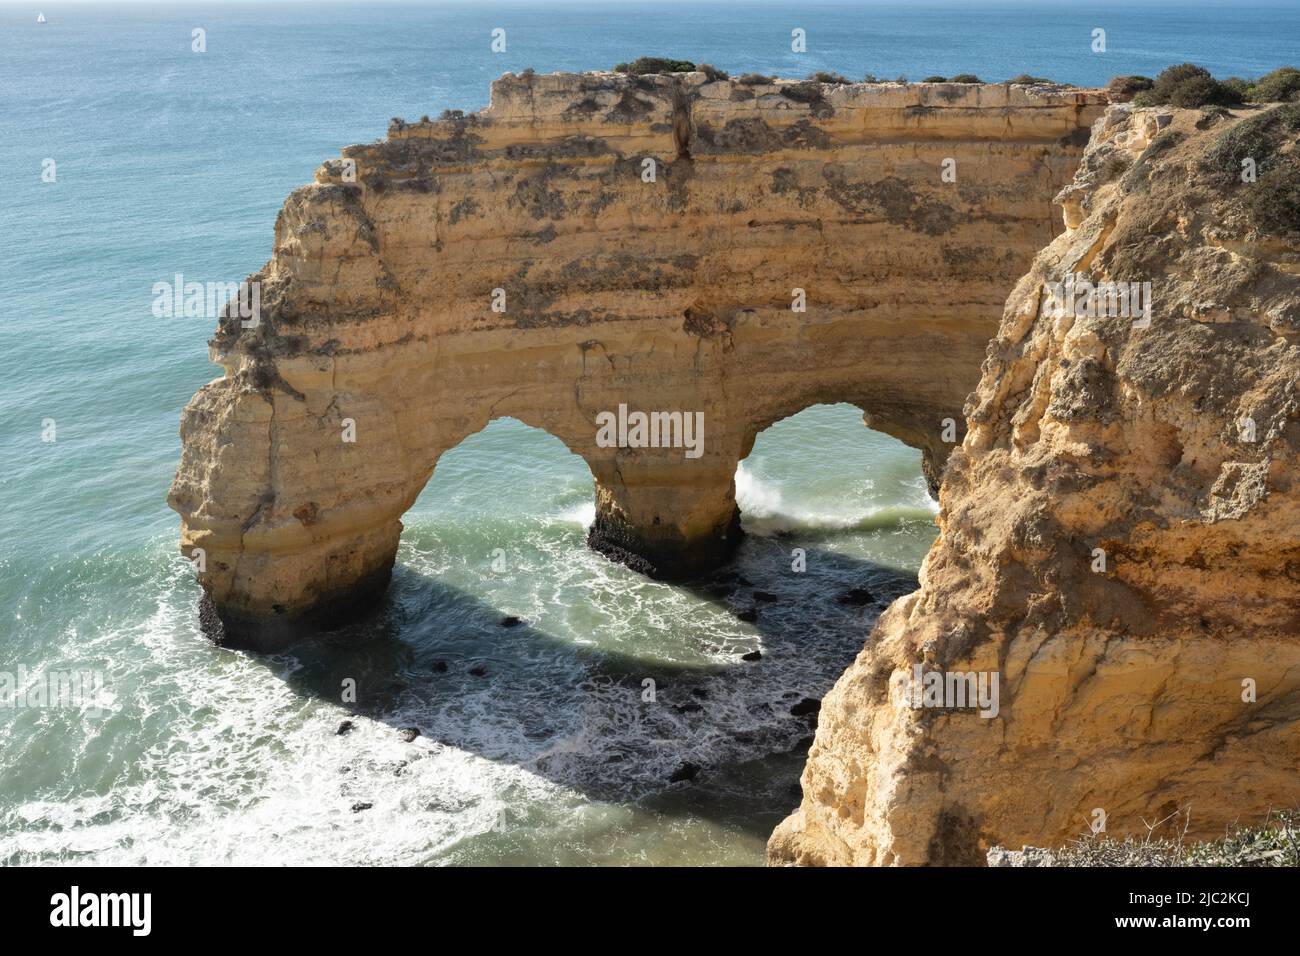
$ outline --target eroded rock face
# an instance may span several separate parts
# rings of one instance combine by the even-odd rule
[[[274,256],[260,273],[262,313],[255,329],[224,319],[210,349],[225,375],[200,389],[182,416],[183,458],[168,501],[183,517],[183,550],[204,549],[203,585],[233,642],[271,646],[300,624],[370,601],[386,584],[406,511],[430,477],[441,454],[497,417],[512,416],[559,437],[591,466],[598,494],[592,545],[658,576],[688,576],[722,561],[739,534],[732,476],[761,429],[816,402],[851,402],[864,408],[866,423],[922,449],[933,485],[952,445],[944,440],[944,419],[959,421],[1007,290],[1059,227],[1050,202],[1072,173],[1103,100],[1100,93],[1052,87],[714,82],[695,72],[678,76],[508,75],[493,84],[491,105],[481,113],[392,126],[385,142],[348,148],[288,199],[276,223]],[[626,409],[704,415],[702,449],[601,447],[596,418]],[[806,296],[806,312],[791,311],[797,288]],[[945,159],[955,160],[955,182],[942,178]]]
[[[861,655],[826,698],[803,780],[804,801],[768,843],[770,862],[822,864],[980,864],[991,845],[1057,847],[1105,822],[1107,835],[1140,834],[1181,809],[1191,839],[1219,837],[1228,825],[1259,823],[1269,811],[1300,804],[1300,222],[1289,235],[1267,235],[1245,213],[1242,156],[1260,161],[1294,148],[1300,109],[1262,119],[1114,107],[1098,122],[1075,183],[1061,194],[1069,230],[1042,252],[1011,295],[967,412],[969,432],[947,468],[941,494],[940,535],[924,564],[918,591],[895,602],[881,618]],[[1151,282],[1150,326],[1123,317],[1056,315],[1044,302],[1044,287],[1074,274],[1098,281]],[[925,671],[998,673],[999,714],[986,720],[967,708],[910,706],[908,677],[919,662]]]

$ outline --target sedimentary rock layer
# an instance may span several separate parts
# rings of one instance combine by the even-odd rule
[[[1191,838],[1212,838],[1300,800],[1300,221],[1280,230],[1263,192],[1293,162],[1300,106],[1253,112],[1135,110],[1116,105],[1098,123],[1076,180],[1061,196],[1070,229],[1045,249],[1012,292],[967,412],[969,432],[949,463],[941,492],[940,536],[924,563],[918,591],[895,602],[881,618],[861,655],[826,698],[803,780],[803,804],[772,836],[768,852],[773,863],[854,864],[981,863],[989,846],[1058,846],[1072,839],[1139,834],[1168,820]],[[1055,314],[1043,290],[1074,275],[1096,282],[1151,282],[1149,324],[1119,315]],[[924,672],[1000,675],[998,716],[983,719],[970,708],[914,706],[907,683],[918,663]]]
[[[598,493],[592,545],[661,577],[689,575],[718,563],[737,540],[734,471],[761,429],[816,402],[855,402],[870,425],[923,449],[932,485],[951,446],[1008,289],[1060,227],[1050,201],[1071,175],[1104,97],[1095,92],[1044,86],[711,81],[696,73],[672,76],[508,75],[492,84],[491,106],[479,113],[391,126],[386,141],[347,149],[288,199],[276,223],[273,259],[257,274],[263,311],[255,328],[227,318],[210,345],[224,376],[201,388],[182,416],[183,457],[168,500],[183,517],[183,549],[204,551],[203,586],[235,640],[266,640],[274,625],[370,599],[388,580],[404,513],[430,478],[440,455],[496,417],[511,416],[558,436],[590,465]],[[687,458],[682,448],[601,447],[595,418],[622,405],[631,411],[703,413],[703,454]]]

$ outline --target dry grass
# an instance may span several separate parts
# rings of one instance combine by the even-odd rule
[[[1081,838],[1053,853],[1054,865],[1075,867],[1174,866],[1219,867],[1261,866],[1266,867],[1300,867],[1300,809],[1273,813],[1263,825],[1256,827],[1233,827],[1223,838],[1203,843],[1187,842],[1185,836],[1190,820],[1190,811],[1180,812],[1148,826],[1148,836],[1139,839],[1130,837],[1123,840]],[[1172,829],[1176,835],[1157,837],[1156,833],[1167,833]]]

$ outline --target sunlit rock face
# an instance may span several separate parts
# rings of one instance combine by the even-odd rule
[[[863,407],[867,424],[922,449],[931,486],[964,430],[961,405],[973,387],[1008,290],[1060,228],[1051,200],[1074,173],[1102,94],[1050,86],[714,81],[692,74],[637,77],[607,74],[507,75],[493,84],[490,106],[480,113],[392,126],[385,142],[349,147],[288,199],[276,223],[273,259],[259,272],[260,316],[224,319],[210,347],[224,374],[198,391],[182,416],[183,457],[168,500],[183,517],[183,550],[201,549],[208,615],[229,642],[274,647],[299,629],[369,603],[386,586],[405,512],[427,482],[441,454],[497,417],[512,416],[557,436],[590,465],[598,495],[591,545],[658,577],[686,577],[723,561],[739,536],[733,476],[759,430],[816,402],[850,402]],[[701,424],[690,448],[668,417],[652,436],[637,431],[635,414],[672,413]],[[598,440],[601,414],[623,415],[629,426],[610,442]]]
[[[1115,106],[1098,122],[1075,182],[1060,196],[1069,230],[1047,246],[1013,290],[966,414],[969,431],[947,467],[941,492],[940,535],[925,561],[918,591],[895,602],[882,616],[862,653],[826,698],[803,780],[803,805],[770,838],[770,862],[821,864],[981,864],[990,846],[1059,846],[1076,837],[1146,835],[1148,824],[1208,839],[1300,802],[1300,221],[1278,232],[1261,225],[1255,183],[1241,181],[1248,157],[1262,169],[1283,169],[1300,123],[1295,105],[1276,113],[1139,110]],[[924,673],[999,675],[997,715],[916,701],[910,692],[917,664]],[[1143,316],[1060,308],[1046,291],[1071,279],[1150,285],[1149,311]]]

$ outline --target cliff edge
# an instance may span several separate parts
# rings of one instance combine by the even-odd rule
[[[802,803],[769,840],[769,862],[813,864],[981,864],[992,845],[1057,847],[1078,836],[1139,834],[1179,810],[1190,814],[1189,838],[1210,838],[1300,802],[1300,242],[1295,186],[1300,106],[1251,111],[1135,109],[1123,104],[1099,119],[1074,183],[1061,193],[1067,230],[1042,251],[1011,294],[965,413],[969,431],[949,463],[940,494],[940,535],[924,563],[918,591],[895,602],[882,616],[862,653],[826,698],[805,773]],[[962,684],[996,693],[955,707],[951,687]]]

